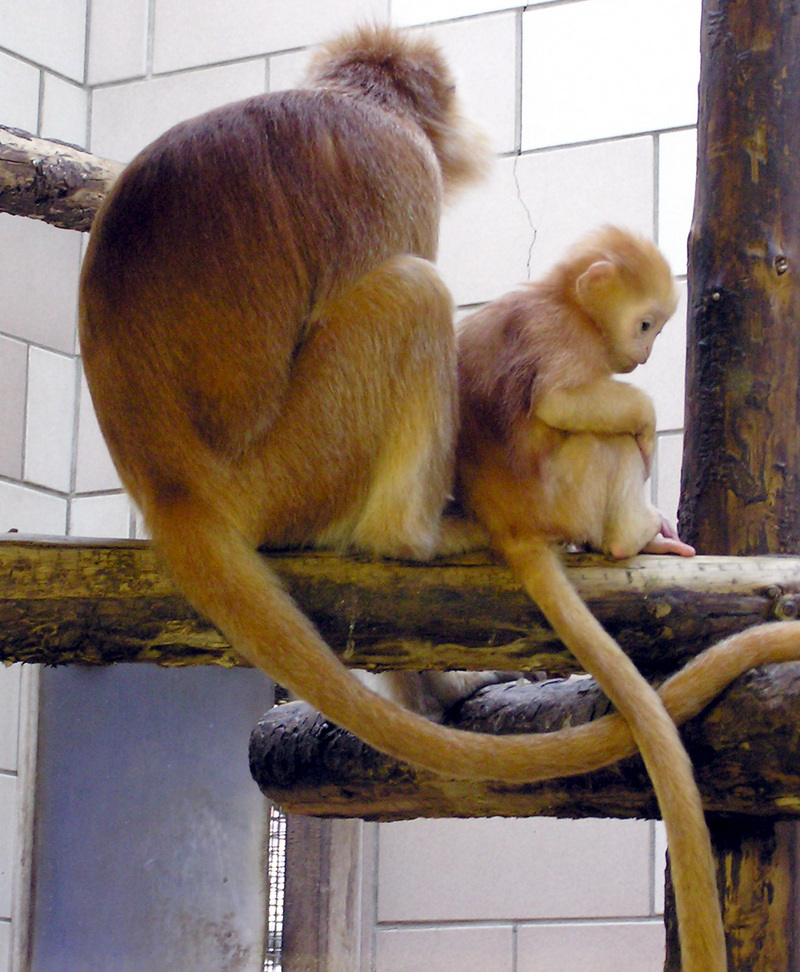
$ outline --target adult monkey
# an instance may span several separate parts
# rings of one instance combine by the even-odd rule
[[[123,172],[97,215],[84,263],[80,294],[80,337],[85,370],[100,424],[118,471],[183,591],[247,659],[339,723],[382,751],[441,772],[485,778],[498,774],[496,739],[448,731],[377,697],[340,664],[255,550],[259,546],[352,546],[378,555],[429,558],[437,549],[441,511],[451,486],[457,414],[456,361],[451,298],[433,266],[443,192],[480,177],[489,155],[481,138],[458,114],[450,71],[433,43],[384,28],[362,28],[323,47],[310,68],[310,88],[247,99],[177,125],[140,153]],[[518,778],[532,771],[527,741],[510,744]]]

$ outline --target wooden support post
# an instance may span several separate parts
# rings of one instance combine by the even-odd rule
[[[282,960],[282,972],[342,972],[359,968],[361,941],[361,823],[357,820],[332,820],[290,815],[287,819],[286,873]]]
[[[800,125],[800,10],[790,0],[704,0],[702,17],[698,179],[689,249],[689,321],[686,436],[680,516],[682,536],[704,553],[744,555],[797,552],[800,547],[800,290]],[[797,903],[790,881],[791,832],[741,818],[711,825],[718,858],[731,972],[770,972],[793,969]],[[667,969],[676,969],[675,942],[671,943]]]

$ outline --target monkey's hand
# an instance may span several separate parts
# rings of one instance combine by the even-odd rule
[[[689,557],[695,556],[696,552],[694,547],[681,541],[676,530],[671,523],[663,514],[656,510],[661,522],[660,532],[645,546],[643,552],[657,554],[675,554],[680,556]]]

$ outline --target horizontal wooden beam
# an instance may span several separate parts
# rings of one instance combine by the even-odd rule
[[[57,141],[42,139],[22,130],[0,126],[0,212],[39,219],[62,228],[88,231],[99,205],[123,167],[120,163],[98,157],[76,146]]]
[[[485,552],[424,564],[336,556],[332,553],[283,551],[264,556],[343,662],[352,667],[375,669],[492,669],[570,673],[576,664],[507,569]],[[190,607],[174,585],[156,552],[146,542],[28,538],[10,535],[0,540],[0,661],[105,664],[122,661],[147,661],[170,665],[239,663],[225,639]],[[689,559],[643,555],[617,564],[596,556],[567,555],[569,575],[588,604],[644,672],[655,675],[672,670],[713,642],[759,622],[796,617],[800,603],[800,557],[700,557]]]
[[[250,750],[251,772],[264,793],[289,812],[319,816],[391,820],[430,817],[522,816],[658,818],[659,811],[646,770],[638,757],[631,757],[598,772],[539,783],[518,785],[449,780],[381,755],[323,718],[303,702],[276,707],[265,715],[252,734]],[[714,703],[682,729],[707,812],[778,818],[800,817],[800,662],[758,668],[741,677]],[[592,678],[576,678],[535,683],[519,682],[486,687],[453,714],[450,722],[460,728],[493,733],[548,732],[565,725],[580,726],[609,712],[609,704]]]

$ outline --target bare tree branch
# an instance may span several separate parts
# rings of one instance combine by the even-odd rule
[[[62,228],[87,231],[90,227],[100,203],[123,168],[122,164],[95,156],[75,146],[60,142],[41,139],[21,130],[0,126],[0,212],[39,219]]]

